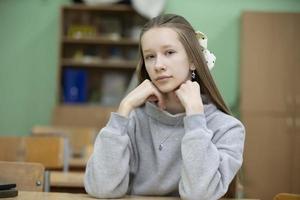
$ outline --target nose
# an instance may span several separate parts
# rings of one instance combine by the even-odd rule
[[[163,58],[161,56],[157,55],[155,62],[155,70],[158,71],[165,70],[166,68],[165,63],[164,65]]]

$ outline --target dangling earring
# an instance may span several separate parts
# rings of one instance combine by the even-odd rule
[[[195,70],[192,70],[191,75],[191,80],[194,81],[196,80],[196,75]]]

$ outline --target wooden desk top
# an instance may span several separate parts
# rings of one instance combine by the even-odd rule
[[[84,186],[83,179],[84,181],[84,172],[67,172],[55,171],[51,171],[50,174],[50,186],[53,187],[79,187],[83,188]]]
[[[23,191],[19,191],[19,193],[17,197],[13,198],[10,199],[15,200],[35,200],[33,199],[42,200],[94,200],[97,198],[94,198],[86,194],[82,194],[62,193],[58,193],[48,192],[50,193],[43,192]],[[126,197],[121,199],[124,200],[171,200],[179,200],[179,198],[171,197],[142,197],[132,196],[128,196]]]
[[[86,194],[81,194],[61,193],[51,193],[53,192],[48,193],[44,192],[24,191],[19,191],[19,193],[17,197],[13,198],[10,199],[15,200],[31,200],[35,199],[42,200],[94,200],[96,199]],[[125,196],[127,197],[121,199],[126,200],[178,200],[181,198],[171,197],[147,197],[129,196]],[[241,200],[259,200],[257,199],[238,199]],[[235,199],[230,199],[232,200],[234,200]],[[225,199],[228,200],[230,200],[229,199]]]

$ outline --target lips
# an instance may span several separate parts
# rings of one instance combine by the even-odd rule
[[[173,76],[163,75],[165,76],[160,76],[156,78],[156,81],[163,81],[168,79],[172,77]]]

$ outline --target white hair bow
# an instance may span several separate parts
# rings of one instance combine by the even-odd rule
[[[210,52],[207,48],[207,43],[208,39],[206,35],[203,33],[199,31],[196,31],[195,33],[200,45],[202,48],[202,52],[205,60],[208,66],[209,70],[211,70],[214,66],[216,58],[214,54]]]

